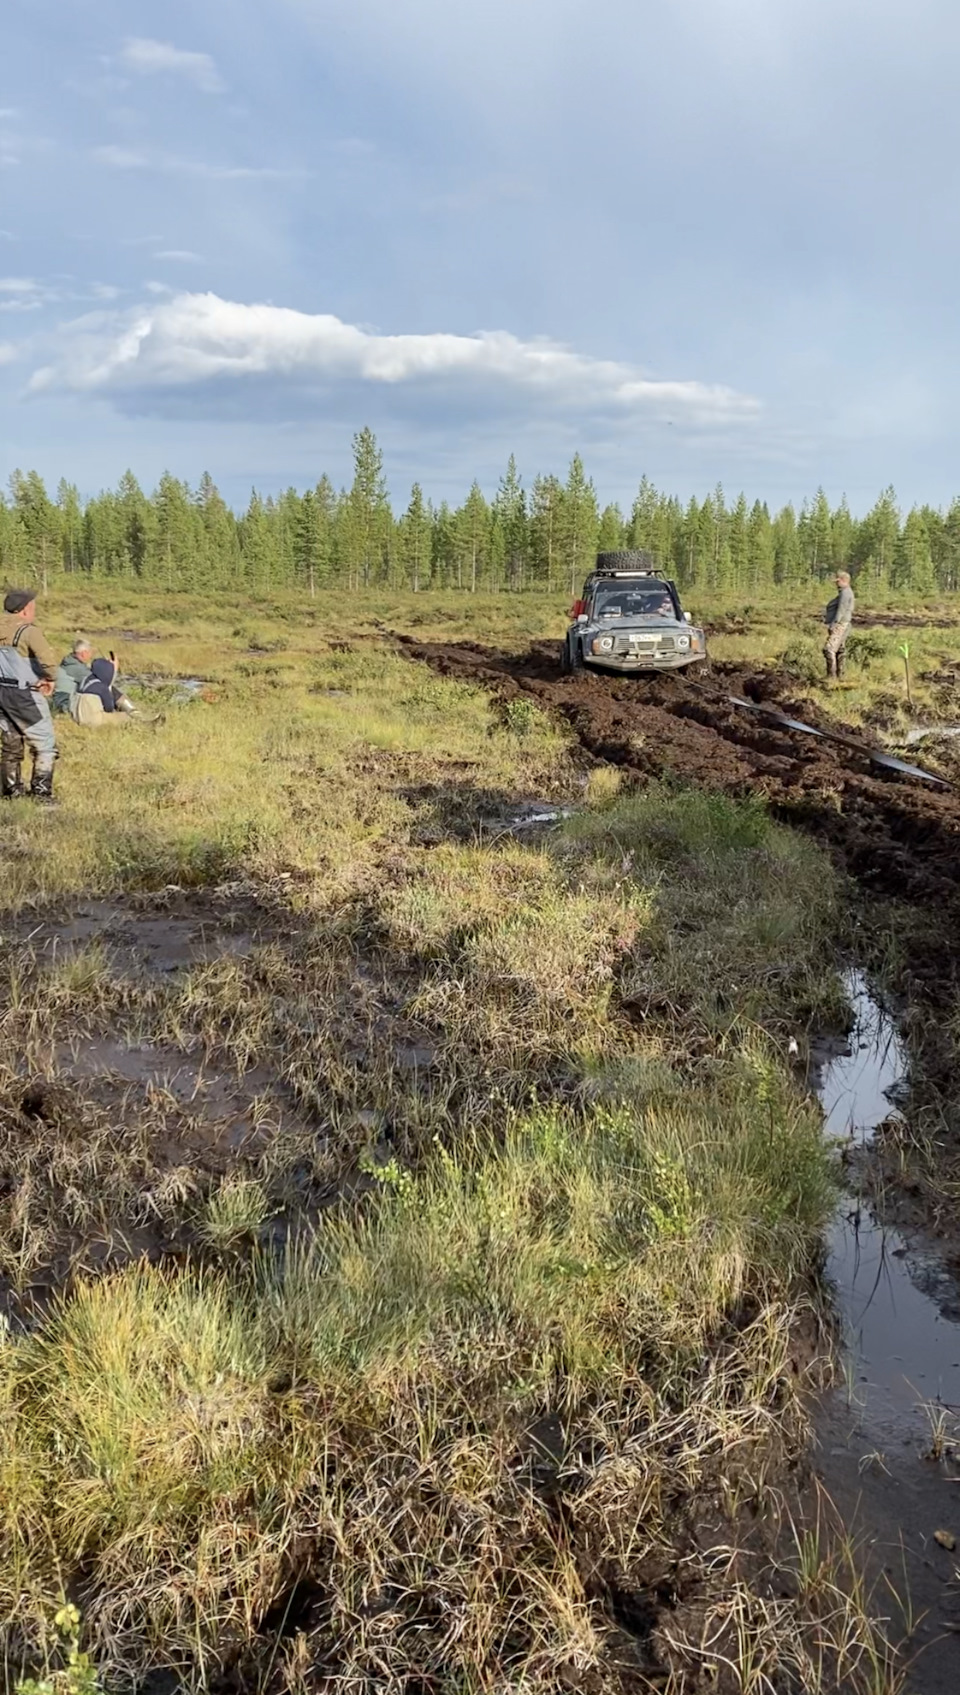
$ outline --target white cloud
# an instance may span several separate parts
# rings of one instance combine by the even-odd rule
[[[213,59],[208,53],[180,50],[173,45],[150,38],[128,37],[118,57],[126,69],[143,75],[172,74],[188,80],[204,93],[218,93],[223,91],[224,85]]]
[[[345,323],[331,314],[312,314],[268,304],[245,304],[224,300],[212,293],[183,293],[128,312],[97,314],[62,327],[51,362],[32,376],[31,390],[65,389],[129,397],[136,393],[184,391],[200,394],[212,384],[269,378],[275,390],[323,393],[349,385],[368,390],[402,390],[489,405],[492,398],[505,404],[629,415],[673,416],[692,425],[719,425],[750,420],[760,410],[757,400],[729,388],[691,380],[654,379],[634,365],[591,357],[544,339],[524,340],[506,331],[384,335]]]
[[[193,251],[184,249],[169,249],[160,251],[154,254],[155,259],[168,262],[183,263],[203,263],[203,256]]]
[[[0,366],[8,364],[14,361],[18,356],[18,350],[14,343],[6,342],[0,342]]]
[[[9,276],[0,278],[0,312],[5,313],[25,312],[38,310],[44,302],[56,298],[55,294],[38,283],[35,279],[24,277]]]
[[[188,159],[164,153],[149,155],[119,146],[108,145],[94,148],[92,156],[96,162],[114,169],[154,171],[158,173],[191,176],[214,181],[268,181],[291,180],[305,177],[311,173],[295,168],[230,165]]]

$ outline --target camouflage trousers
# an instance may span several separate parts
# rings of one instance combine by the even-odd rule
[[[842,674],[846,642],[850,628],[849,624],[833,624],[829,629],[823,649],[826,665],[828,678],[835,678]]]

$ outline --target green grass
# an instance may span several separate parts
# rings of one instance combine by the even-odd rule
[[[0,842],[3,900],[0,1266],[28,1333],[0,1337],[0,1611],[13,1673],[55,1663],[63,1645],[54,1617],[67,1592],[83,1606],[83,1644],[110,1685],[168,1665],[199,1691],[226,1665],[247,1689],[410,1692],[427,1677],[443,1695],[615,1684],[610,1587],[647,1594],[687,1544],[684,1519],[698,1499],[744,1500],[774,1497],[765,1479],[800,1452],[804,1415],[789,1355],[834,1190],[817,1114],[801,1101],[781,1059],[787,1036],[839,1011],[832,952],[839,889],[826,859],[755,806],[663,787],[622,793],[618,775],[577,772],[564,734],[535,710],[504,722],[481,692],[428,676],[378,643],[373,620],[518,645],[530,638],[535,602],[373,601],[357,610],[370,639],[339,652],[319,611],[97,592],[60,603],[54,633],[149,628],[162,638],[132,651],[144,672],[210,677],[211,694],[100,740],[64,725],[58,812],[10,806]],[[215,936],[235,903],[264,929],[256,944],[162,974],[146,970],[123,939],[122,919],[195,911]],[[142,1045],[226,1089],[267,1070],[240,1142],[224,1098],[188,1100],[80,1064],[103,1043]],[[745,1609],[763,1599],[707,1557],[687,1552],[695,1591],[717,1622],[718,1657],[753,1653]],[[766,1665],[812,1634],[817,1690],[871,1688],[797,1607],[761,1630]],[[577,809],[563,829],[522,841],[477,826],[522,800],[549,796]],[[81,894],[108,901],[100,935],[52,948],[50,934]],[[693,1609],[659,1645],[680,1690],[701,1614]],[[286,1635],[278,1623],[305,1593],[310,1602]],[[554,1430],[541,1465],[538,1431]]]

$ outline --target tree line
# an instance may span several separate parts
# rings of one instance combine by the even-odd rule
[[[379,444],[368,428],[353,438],[353,483],[338,492],[326,475],[314,487],[263,498],[255,491],[240,515],[227,505],[206,473],[195,490],[166,473],[151,496],[128,471],[117,488],[83,501],[76,487],[62,480],[53,499],[37,472],[13,472],[7,497],[0,495],[0,573],[6,582],[49,584],[55,578],[127,579],[169,589],[262,591],[295,588],[313,597],[331,585],[423,590],[576,592],[598,549],[647,548],[683,588],[755,593],[770,585],[804,585],[846,568],[869,583],[923,595],[960,588],[960,498],[945,512],[925,505],[901,514],[892,488],[884,491],[866,516],[854,518],[845,499],[833,508],[821,488],[812,499],[772,514],[766,502],[727,498],[722,488],[685,502],[661,492],[644,476],[628,514],[612,503],[602,508],[579,455],[574,456],[565,479],[539,474],[527,489],[512,456],[492,501],[475,481],[460,507],[430,503],[417,483],[402,514],[391,509]]]

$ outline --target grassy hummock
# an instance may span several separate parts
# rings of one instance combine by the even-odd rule
[[[511,727],[478,692],[428,677],[374,642],[339,652],[319,626],[254,659],[235,609],[204,606],[150,647],[151,671],[212,677],[208,698],[167,699],[163,717],[95,743],[67,726],[60,810],[43,823],[23,804],[3,832],[0,1267],[13,1322],[0,1343],[0,1605],[11,1677],[57,1667],[64,1600],[80,1607],[83,1643],[107,1688],[171,1666],[188,1687],[264,1690],[515,1695],[564,1688],[747,1688],[751,1665],[813,1692],[855,1678],[873,1627],[858,1613],[841,1652],[837,1605],[818,1619],[764,1587],[769,1549],[733,1551],[742,1503],[762,1518],[803,1446],[803,1351],[797,1341],[834,1189],[816,1110],[802,1100],[782,1058],[788,1034],[835,1013],[836,879],[823,856],[753,805],[664,787],[630,792],[578,769],[563,734],[539,715]],[[216,945],[157,972],[136,953],[138,927],[186,924],[193,913]],[[516,833],[510,808],[544,798],[574,809],[562,826]],[[72,607],[94,633],[118,612]],[[251,1095],[239,1140],[229,1089]]]

